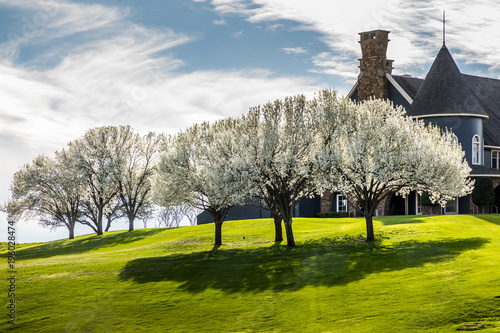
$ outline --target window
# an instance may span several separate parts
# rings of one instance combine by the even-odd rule
[[[445,214],[456,214],[458,211],[458,200],[455,198],[452,199],[446,202],[445,207]]]
[[[337,194],[336,198],[337,206],[337,212],[347,212],[347,208],[348,202],[347,198],[341,194]]]
[[[478,165],[479,163],[480,165],[480,139],[478,135],[474,135],[472,142],[472,164]]]
[[[494,150],[491,153],[491,167],[493,168],[500,169],[500,151]]]

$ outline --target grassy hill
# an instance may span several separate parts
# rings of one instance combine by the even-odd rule
[[[271,220],[257,220],[225,222],[223,226],[223,247],[213,248],[213,225],[166,229],[144,229],[131,232],[111,232],[99,237],[92,235],[40,244],[29,244],[18,249],[16,293],[18,305],[16,325],[6,324],[7,310],[4,305],[0,331],[35,332],[420,332],[454,332],[458,329],[480,329],[484,332],[500,332],[500,215],[384,217],[375,220],[377,242],[370,244],[364,242],[364,219],[294,219],[294,225],[297,247],[293,249],[273,242],[274,228]],[[3,251],[2,276],[7,276],[6,255]],[[6,305],[8,284],[4,282],[4,296]]]

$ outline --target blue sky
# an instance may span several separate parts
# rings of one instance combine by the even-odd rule
[[[464,73],[500,78],[500,4],[492,0],[483,0],[466,6],[462,1],[402,0],[349,1],[299,0],[153,0],[143,1],[121,0],[71,1],[47,0],[0,0],[0,168],[0,202],[9,199],[8,187],[14,172],[40,154],[51,155],[90,128],[113,124],[128,124],[141,132],[153,131],[173,134],[197,122],[214,120],[243,114],[251,107],[278,98],[303,93],[309,96],[320,89],[333,88],[346,95],[356,80],[360,54],[357,32],[378,29],[391,30],[388,58],[395,60],[395,73],[424,77],[442,43],[442,10],[447,11],[447,45]],[[67,231],[50,232],[37,226],[35,222],[22,222],[18,227],[18,240],[22,242],[43,241],[66,237]],[[5,215],[0,214],[1,225],[5,225]],[[83,227],[78,233],[91,232]],[[0,235],[5,238],[6,230],[0,230]]]

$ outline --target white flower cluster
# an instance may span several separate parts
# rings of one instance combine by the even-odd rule
[[[249,113],[239,119],[225,119],[212,124],[206,123],[196,125],[170,139],[161,158],[156,179],[156,197],[159,202],[168,205],[185,203],[209,211],[217,224],[221,225],[227,212],[233,205],[262,202],[275,214],[279,215],[285,223],[288,245],[293,247],[294,241],[291,226],[294,206],[302,199],[329,190],[340,191],[356,202],[370,220],[378,204],[391,193],[406,194],[412,190],[429,192],[431,200],[443,204],[452,197],[462,196],[471,192],[473,184],[469,177],[470,169],[464,158],[464,154],[452,133],[444,132],[407,117],[403,109],[393,107],[389,102],[373,100],[358,104],[338,98],[334,91],[324,90],[309,101],[303,96],[290,97],[250,109]]]

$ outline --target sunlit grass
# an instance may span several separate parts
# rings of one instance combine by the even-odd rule
[[[297,245],[294,249],[273,242],[274,228],[272,220],[226,221],[223,226],[223,247],[213,247],[213,225],[167,229],[146,229],[130,232],[113,232],[100,236],[90,235],[42,244],[25,245],[17,250],[17,322],[15,326],[1,322],[0,331],[39,332],[354,332],[453,332],[460,328],[482,328],[483,332],[500,331],[500,215],[406,216],[376,218],[375,225],[377,241],[370,244],[364,242],[364,219],[295,219],[293,224]],[[477,323],[482,326],[463,326]],[[6,275],[6,264],[1,269]]]

